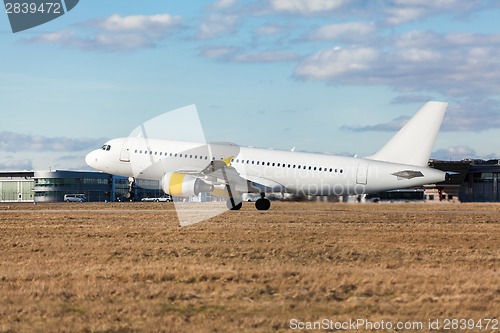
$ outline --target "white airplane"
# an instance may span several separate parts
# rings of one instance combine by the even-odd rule
[[[106,142],[102,147],[89,153],[86,157],[86,163],[97,170],[127,177],[133,181],[139,179],[160,181],[161,187],[166,194],[184,197],[195,196],[201,193],[210,193],[217,196],[226,196],[228,209],[237,210],[241,208],[241,193],[261,193],[261,198],[254,203],[258,210],[266,210],[270,208],[270,201],[265,198],[266,193],[276,192],[309,195],[357,195],[418,186],[445,181],[448,173],[428,167],[429,157],[447,108],[447,103],[439,102],[427,102],[382,149],[373,155],[365,158],[348,157],[245,147],[224,143],[209,144],[138,137],[117,138]]]

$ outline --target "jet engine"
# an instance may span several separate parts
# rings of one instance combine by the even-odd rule
[[[162,178],[161,183],[162,188],[165,193],[174,196],[195,196],[203,192],[211,192],[214,188],[213,186],[196,177],[189,175],[178,173],[172,173],[170,172],[165,174]]]

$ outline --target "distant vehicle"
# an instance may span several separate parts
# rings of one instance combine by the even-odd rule
[[[173,201],[171,196],[164,196],[162,197],[146,197],[141,199],[142,202],[169,202]]]
[[[83,194],[65,194],[64,197],[64,201],[67,202],[86,202],[87,200],[86,196]]]
[[[248,193],[243,193],[242,196],[242,201],[252,202],[256,202],[257,200],[261,198],[261,196],[260,194]]]

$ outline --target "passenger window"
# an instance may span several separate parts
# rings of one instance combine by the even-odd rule
[[[273,168],[275,165],[275,163],[272,163]]]
[[[252,165],[253,165],[255,161],[252,161]]]

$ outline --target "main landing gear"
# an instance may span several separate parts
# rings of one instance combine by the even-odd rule
[[[265,199],[265,193],[261,193],[261,198],[260,198],[255,202],[255,206],[257,210],[269,210],[271,203],[266,197]],[[226,205],[229,210],[240,210],[242,207],[242,200],[239,196],[236,200],[234,197],[230,196],[230,198],[226,201]]]
[[[255,202],[255,206],[257,210],[269,210],[269,209],[271,205],[270,201],[266,198],[265,197],[265,193],[261,193],[261,198],[260,198]]]
[[[242,207],[242,203],[241,198],[239,201],[235,201],[235,199],[231,198],[227,200],[226,205],[229,210],[240,210]]]

